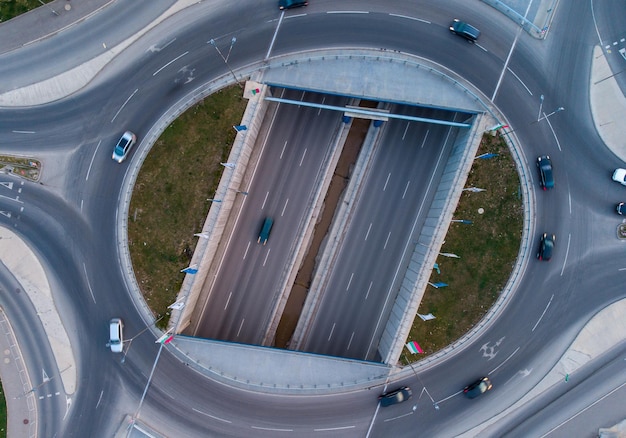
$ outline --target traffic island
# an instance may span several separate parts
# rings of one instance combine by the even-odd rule
[[[39,160],[33,158],[5,155],[1,155],[0,158],[0,171],[11,174],[35,182],[39,181],[42,166]]]

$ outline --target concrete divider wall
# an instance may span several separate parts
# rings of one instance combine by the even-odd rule
[[[451,220],[461,195],[484,131],[486,130],[486,118],[480,114],[475,116],[471,129],[459,132],[455,141],[424,223],[419,235],[400,288],[391,310],[389,318],[382,334],[378,349],[384,363],[392,365],[396,364],[402,352],[420,303],[428,285],[434,264],[442,246]]]
[[[227,162],[235,167],[225,167],[215,195],[216,202],[212,203],[201,233],[205,237],[200,237],[193,254],[190,266],[198,269],[198,273],[186,275],[176,301],[183,309],[174,308],[168,329],[176,333],[183,331],[190,323],[196,309],[196,305],[204,290],[204,286],[215,274],[217,267],[213,265],[223,235],[230,218],[237,194],[238,187],[243,179],[256,139],[261,127],[267,106],[266,102],[263,98],[268,93],[268,87],[263,85],[255,84],[261,93],[256,93],[254,98],[250,98],[241,122],[248,129],[238,132]]]

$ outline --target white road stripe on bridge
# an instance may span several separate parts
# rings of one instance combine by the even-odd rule
[[[263,265],[264,266],[266,265],[271,249],[268,249],[268,251],[264,260]]]
[[[239,337],[241,331],[245,320],[245,318],[243,318],[240,325],[236,336]]]
[[[390,172],[387,177],[386,181],[383,188],[383,191],[385,191],[388,184],[390,178],[391,172]]]
[[[372,225],[372,224],[371,222],[369,226],[364,240],[367,241]]]
[[[332,337],[336,323],[333,323],[333,325],[330,333],[328,339],[328,341],[330,341]]]
[[[229,294],[226,305],[225,304],[224,310],[226,310],[228,306],[232,296],[232,290]]]
[[[262,205],[261,208],[262,209],[263,209],[266,203],[267,199],[269,195],[269,191],[267,192]]]
[[[373,284],[373,281],[371,281],[369,286],[365,297],[365,299],[366,301],[368,297]]]
[[[350,277],[348,284],[346,288],[346,290],[349,290],[349,288],[353,279],[354,273],[355,272],[353,272]]]
[[[306,147],[303,153],[302,157],[300,161],[299,168],[301,165],[302,167],[303,161],[307,152],[307,148]]]
[[[385,242],[383,249],[386,249],[386,247],[388,243],[391,233],[390,231]]]
[[[408,188],[410,184],[410,180],[408,180],[405,189],[402,196],[402,199],[404,199],[406,195]]]
[[[289,199],[287,199],[285,203],[281,213],[281,218],[284,215],[287,205],[289,201]]]

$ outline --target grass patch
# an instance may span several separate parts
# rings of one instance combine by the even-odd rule
[[[197,239],[192,235],[201,231],[211,205],[207,198],[213,198],[224,169],[219,163],[227,161],[236,133],[232,126],[240,123],[247,103],[242,97],[240,86],[233,86],[213,94],[184,113],[165,130],[148,155],[139,173],[131,200],[128,222],[128,235],[131,258],[136,277],[145,299],[156,316],[162,317],[167,314],[167,306],[174,302],[185,275],[179,271],[189,265]],[[159,320],[159,327],[167,326],[168,317]]]
[[[6,438],[7,434],[7,406],[4,391],[0,381],[0,438]]]
[[[523,210],[519,179],[514,162],[504,140],[499,136],[484,135],[477,155],[488,153],[498,153],[497,157],[485,160],[479,159],[475,160],[465,187],[475,187],[487,190],[479,193],[464,191],[454,214],[454,219],[471,220],[473,224],[452,223],[446,236],[444,244],[440,252],[456,254],[460,259],[439,256],[437,262],[441,273],[433,272],[430,283],[443,282],[449,286],[437,289],[429,286],[417,312],[423,314],[432,313],[437,319],[423,322],[418,316],[414,321],[408,340],[415,340],[424,349],[424,356],[440,350],[469,331],[486,313],[498,298],[510,275],[518,254],[522,232]],[[485,209],[483,214],[478,213],[480,208]]]
[[[6,21],[17,16],[27,12],[38,7],[43,6],[39,0],[0,0],[0,22]],[[53,0],[41,0],[45,3],[49,3]]]

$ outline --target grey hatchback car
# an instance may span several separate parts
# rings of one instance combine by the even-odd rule
[[[378,398],[382,407],[387,407],[396,404],[404,402],[412,397],[412,392],[410,388],[406,386],[404,386],[389,392],[381,394]]]
[[[302,0],[279,0],[279,9],[282,10],[286,9],[290,9],[298,7],[308,6],[308,1]]]
[[[469,42],[472,43],[476,42],[480,35],[480,31],[473,26],[465,22],[458,19],[454,19],[449,28],[451,32],[464,38]]]
[[[486,392],[492,389],[492,383],[488,377],[483,377],[479,379],[468,385],[463,389],[463,393],[469,398],[473,399]]]

